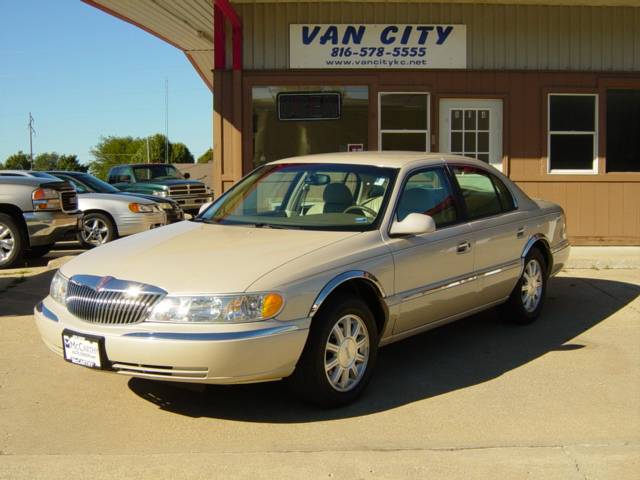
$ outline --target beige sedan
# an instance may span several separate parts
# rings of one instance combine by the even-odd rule
[[[258,382],[287,378],[295,390],[311,401],[328,407],[349,403],[363,391],[373,372],[379,347],[500,304],[508,318],[517,323],[530,323],[541,314],[549,277],[561,270],[569,255],[563,210],[553,203],[529,198],[505,176],[480,161],[449,155],[387,152],[314,155],[283,160],[258,167],[196,218],[117,241],[85,253],[64,265],[53,278],[50,295],[37,305],[34,316],[45,344],[71,363],[131,376],[170,381],[223,384]]]

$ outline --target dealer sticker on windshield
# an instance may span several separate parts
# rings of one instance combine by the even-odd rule
[[[101,344],[102,338],[98,337],[88,336],[69,331],[64,331],[62,335],[63,342],[64,358],[69,362],[91,368],[102,368],[101,355]]]

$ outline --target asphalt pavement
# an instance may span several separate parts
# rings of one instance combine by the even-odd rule
[[[569,270],[552,280],[543,316],[534,325],[519,327],[506,323],[495,309],[384,348],[368,391],[357,403],[338,410],[321,410],[299,402],[282,382],[198,389],[104,373],[68,364],[47,349],[40,340],[31,313],[34,304],[47,293],[51,275],[44,260],[34,266],[0,273],[0,479],[255,478],[392,479],[398,478],[637,479],[640,466],[640,269]]]

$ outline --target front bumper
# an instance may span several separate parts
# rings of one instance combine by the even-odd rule
[[[39,212],[24,212],[23,216],[28,229],[30,246],[34,246],[49,245],[61,240],[79,230],[82,216],[82,212],[70,213],[65,213],[61,211],[52,211],[50,212],[43,211]]]
[[[189,212],[198,211],[202,205],[213,201],[213,196],[209,195],[205,196],[181,195],[176,196],[171,196],[170,198],[178,203],[179,205],[184,211]]]
[[[115,218],[119,236],[125,236],[131,235],[162,226],[167,225],[167,218],[165,212],[152,212],[148,213],[135,213],[120,215]]]
[[[82,321],[69,313],[66,309],[48,297],[36,306],[34,313],[36,323],[44,342],[52,351],[62,356],[62,332],[66,329],[83,334],[103,337],[108,363],[107,370],[130,376],[168,381],[219,384],[249,383],[276,380],[290,375],[293,371],[306,341],[310,319],[291,322],[270,321],[232,325],[193,325],[146,323],[122,326],[98,325]]]

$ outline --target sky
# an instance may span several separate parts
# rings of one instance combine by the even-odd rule
[[[82,164],[93,160],[90,151],[104,135],[143,137],[165,131],[165,78],[168,79],[169,107],[169,141],[185,143],[196,158],[210,148],[212,141],[212,96],[211,92],[181,51],[140,29],[77,0],[0,0],[0,162],[20,150],[29,153],[28,115],[30,111],[35,119],[34,154],[53,151],[63,154],[77,154]]]

